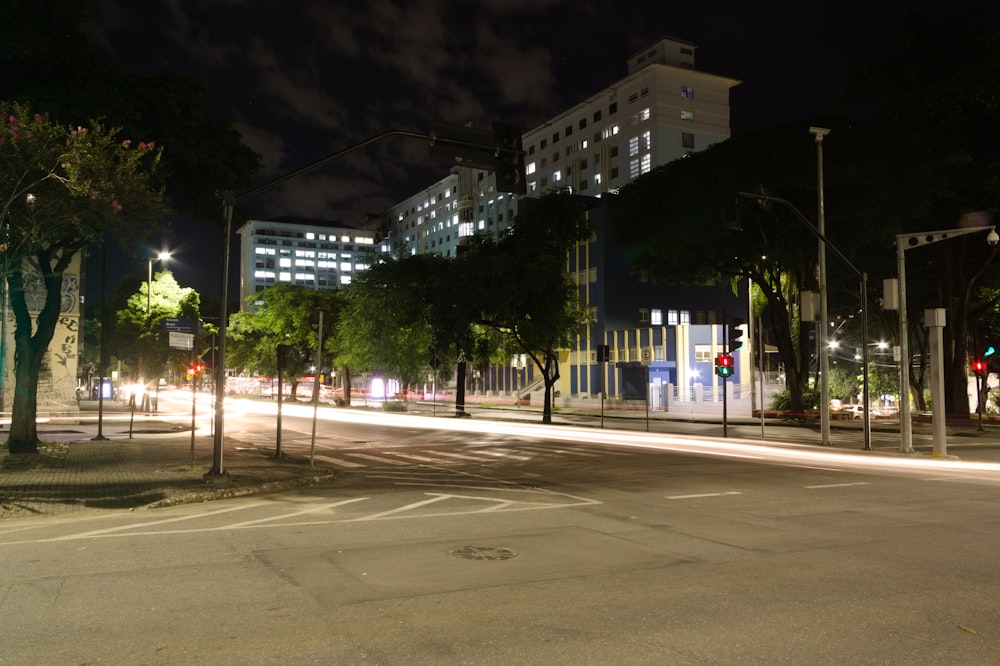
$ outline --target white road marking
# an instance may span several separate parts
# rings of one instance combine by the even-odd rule
[[[487,458],[449,452],[439,451],[427,451],[435,455],[445,456],[447,457],[478,462],[488,462],[492,461],[492,458]]]
[[[314,458],[326,462],[340,466],[351,468],[357,468],[364,467],[366,465],[328,456],[320,455],[314,455]]]
[[[356,458],[360,458],[376,462],[395,465],[407,465],[410,463],[400,460],[380,457],[372,455],[360,453],[345,453],[344,455]]]
[[[667,496],[666,499],[676,500],[712,497],[718,497],[732,495],[740,495],[743,493],[736,491],[724,491],[726,492],[694,494],[671,496]]]
[[[837,488],[841,487],[862,486],[871,485],[867,482],[855,482],[851,483],[828,484],[818,485],[808,485],[803,488],[810,489],[816,489]]]
[[[453,461],[444,460],[437,458],[431,458],[414,454],[399,452],[383,452],[383,454],[394,455],[404,458],[408,458],[422,462],[442,464],[448,463]]]

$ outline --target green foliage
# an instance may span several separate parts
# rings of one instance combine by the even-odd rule
[[[803,408],[800,410],[794,407],[790,390],[786,388],[779,392],[776,392],[772,397],[770,409],[774,411],[791,413],[792,414],[801,414],[805,412],[814,412],[818,411],[820,397],[820,393],[818,389],[809,387],[802,391],[802,404]]]
[[[455,260],[432,254],[379,259],[344,290],[345,308],[337,329],[340,352],[337,362],[361,371],[379,372],[399,379],[404,385],[424,381],[433,353],[439,361],[438,373],[443,377],[451,374],[463,345],[469,338],[470,312],[463,300],[464,291],[455,287],[460,284]]]
[[[62,126],[22,104],[0,103],[0,226],[4,234],[0,247],[15,325],[15,392],[10,437],[12,453],[37,451],[36,411],[38,378],[42,359],[50,344],[61,309],[63,275],[81,249],[108,234],[123,240],[135,239],[162,210],[162,196],[152,181],[160,154],[153,144],[120,137],[116,131],[105,130],[100,124]],[[38,294],[38,302],[28,303],[30,293]]]
[[[333,336],[341,310],[341,296],[338,292],[310,289],[301,285],[279,283],[250,297],[247,304],[248,308],[232,315],[227,333],[227,358],[230,365],[254,373],[273,375],[277,373],[277,345],[289,345],[285,374],[292,380],[314,365],[319,331],[317,313],[324,312],[323,334],[325,351],[333,348]],[[318,328],[312,328],[315,319]]]
[[[589,239],[591,230],[584,201],[565,192],[552,192],[538,199],[523,200],[523,207],[507,235],[497,240],[478,237],[463,259],[464,276],[463,284],[474,313],[478,313],[478,324],[511,340],[535,365],[546,385],[543,422],[551,422],[551,390],[559,378],[558,352],[570,344],[583,325],[585,316],[578,306],[575,287],[565,271],[566,255],[575,243]]]
[[[125,308],[116,311],[115,335],[109,344],[118,358],[135,361],[137,365],[133,368],[148,380],[161,376],[165,370],[172,369],[179,374],[190,363],[192,351],[183,350],[170,350],[168,343],[168,335],[162,326],[166,318],[189,318],[200,322],[200,296],[193,288],[180,286],[168,269],[153,275],[152,287],[145,281],[129,296]],[[198,340],[198,346],[195,351],[203,357],[208,347],[206,343],[217,332],[214,326],[207,326]]]
[[[406,412],[407,410],[406,404],[404,402],[396,400],[390,400],[382,403],[382,410],[386,412]]]

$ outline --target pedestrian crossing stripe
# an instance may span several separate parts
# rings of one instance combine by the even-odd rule
[[[350,468],[361,468],[366,466],[366,465],[323,455],[314,455],[315,459],[319,460],[340,466]]]
[[[355,458],[359,458],[376,462],[395,465],[410,465],[406,461],[382,457],[360,453],[346,453],[343,455]]]

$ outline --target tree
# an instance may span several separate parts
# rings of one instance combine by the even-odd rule
[[[553,389],[559,378],[559,351],[570,345],[585,319],[577,304],[576,287],[565,271],[567,253],[576,242],[588,239],[591,234],[584,200],[561,191],[547,193],[538,199],[527,200],[506,235],[497,240],[479,236],[460,262],[462,278],[456,284],[462,284],[471,312],[478,313],[477,324],[501,333],[514,342],[531,359],[544,381],[543,423],[551,423]]]
[[[321,310],[324,314],[324,348],[327,348],[341,310],[341,297],[338,292],[311,289],[301,285],[279,283],[250,297],[248,301],[250,309],[232,314],[227,332],[227,360],[230,365],[269,375],[277,373],[278,345],[289,346],[285,368],[292,378],[292,396],[297,393],[297,377],[314,364],[318,336],[313,327],[314,318]],[[315,371],[322,372],[322,366]]]
[[[167,334],[164,330],[164,320],[168,318],[185,318],[201,322],[200,295],[193,288],[180,286],[170,270],[163,270],[153,276],[152,286],[144,279],[137,289],[129,295],[125,307],[117,311],[113,347],[118,358],[134,359],[137,363],[132,369],[138,381],[144,384],[147,379],[161,376],[166,369],[182,370],[191,359],[192,351],[169,349]],[[192,353],[202,354],[204,340],[215,333],[215,328],[210,326],[199,335],[198,345]]]
[[[380,372],[399,379],[406,386],[422,381],[435,358],[437,376],[449,376],[467,350],[464,345],[471,325],[471,312],[464,302],[464,292],[459,286],[456,260],[432,253],[398,257],[384,257],[375,262],[344,291],[345,309],[336,331],[340,347],[339,362],[358,370]],[[464,372],[459,372],[459,386],[464,382]]]
[[[878,106],[884,126],[904,136],[909,145],[921,147],[918,162],[930,175],[913,194],[924,206],[914,217],[897,217],[907,225],[899,233],[930,231],[964,226],[971,212],[978,221],[989,223],[1000,201],[1000,139],[994,129],[1000,124],[1000,55],[996,48],[1000,32],[983,2],[950,3],[934,13],[911,11],[902,17],[902,47],[897,51],[871,59],[856,69],[848,92],[849,100],[873,103]],[[975,292],[983,286],[997,286],[987,266],[995,255],[979,237],[965,237],[908,253],[908,261],[919,263],[925,270],[907,272],[916,278],[924,274],[931,283],[921,289],[908,288],[908,312],[919,313],[927,307],[944,307],[949,310],[945,334],[946,413],[967,416],[970,410],[967,391],[969,347],[971,341],[970,316],[984,299]],[[919,377],[910,387],[920,406],[922,399],[922,381]],[[919,326],[909,326],[915,336],[923,334]]]
[[[37,451],[37,390],[41,362],[53,336],[61,308],[63,275],[80,250],[101,239],[103,233],[130,243],[162,210],[162,192],[152,184],[159,153],[154,144],[121,139],[115,130],[107,130],[96,122],[87,127],[58,125],[24,105],[0,102],[0,231],[3,235],[2,259],[15,321],[15,389],[9,445],[10,453],[31,453]],[[29,300],[37,298],[38,314],[33,317]]]

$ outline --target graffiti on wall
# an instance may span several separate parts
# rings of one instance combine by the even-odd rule
[[[36,272],[24,273],[24,292],[26,304],[30,312],[40,312],[44,304],[46,292],[44,282],[40,273]],[[80,292],[80,280],[78,274],[63,274],[60,313],[78,313]]]

